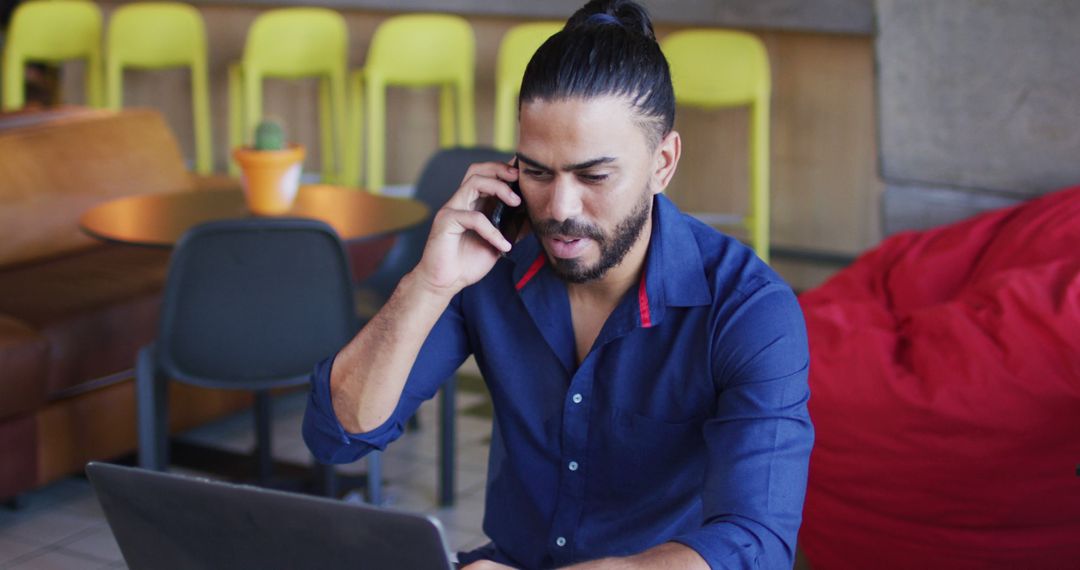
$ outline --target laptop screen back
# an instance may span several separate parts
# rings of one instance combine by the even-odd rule
[[[89,463],[87,473],[127,563],[134,570],[278,568],[447,570],[451,568],[439,522],[429,517],[320,498],[100,463]]]

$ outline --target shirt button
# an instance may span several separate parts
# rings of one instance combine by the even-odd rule
[[[577,462],[575,461],[570,461],[568,465],[569,470],[571,471],[575,471],[577,470],[579,466]]]
[[[556,545],[560,547],[561,547],[565,546],[567,541],[564,537],[561,536],[556,539]]]
[[[573,403],[577,404],[581,403],[583,399],[582,395],[579,393],[573,395],[572,398]]]

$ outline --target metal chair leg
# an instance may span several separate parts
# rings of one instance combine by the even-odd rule
[[[154,344],[141,348],[138,354],[135,373],[137,409],[138,459],[140,467],[160,471],[165,470],[168,464],[168,402],[167,379],[161,377],[157,372],[154,360]]]
[[[313,469],[316,483],[324,496],[331,498],[337,498],[340,490],[340,482],[334,465],[326,465],[313,458]]]
[[[383,503],[382,480],[382,453],[379,451],[373,451],[367,455],[367,464],[368,468],[367,479],[367,499],[370,504],[375,505],[380,505]]]
[[[455,498],[455,473],[456,437],[455,433],[456,415],[456,377],[452,377],[443,385],[440,403],[440,446],[439,453],[440,467],[439,502],[441,506],[453,506]]]
[[[272,412],[270,395],[268,391],[260,390],[255,392],[255,399],[254,410],[256,433],[256,447],[255,451],[256,457],[257,478],[260,484],[267,484],[272,476],[273,466],[271,428],[270,420]]]

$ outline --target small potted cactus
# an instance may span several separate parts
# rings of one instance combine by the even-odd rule
[[[253,146],[233,149],[233,156],[242,169],[242,181],[245,197],[249,210],[256,215],[281,215],[290,209],[298,191],[302,163],[305,155],[305,150],[303,146],[295,144],[286,145],[284,131],[280,124],[271,120],[262,120],[255,129]]]

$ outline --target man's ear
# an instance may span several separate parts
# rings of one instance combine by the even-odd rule
[[[652,189],[654,194],[662,192],[667,187],[675,173],[681,153],[681,139],[678,131],[672,130],[662,138],[654,152],[654,169],[652,173],[653,184]]]

